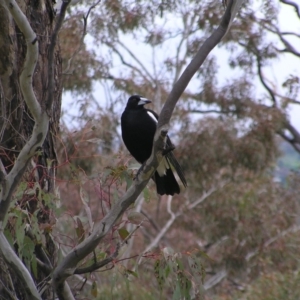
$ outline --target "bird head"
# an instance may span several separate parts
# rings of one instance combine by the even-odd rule
[[[151,101],[146,98],[142,97],[139,95],[132,95],[128,100],[127,104],[127,108],[133,109],[142,108],[146,104],[151,103]]]

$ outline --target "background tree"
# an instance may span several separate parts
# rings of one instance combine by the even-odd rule
[[[176,153],[184,164],[189,181],[189,188],[184,196],[175,197],[159,204],[139,202],[135,209],[147,215],[149,222],[143,225],[144,244],[133,236],[130,241],[130,246],[123,257],[129,257],[136,253],[130,249],[148,250],[158,245],[160,250],[167,245],[182,252],[199,247],[218,262],[207,267],[205,288],[210,290],[212,295],[220,293],[232,299],[234,291],[243,290],[261,278],[266,284],[277,285],[277,280],[265,280],[264,274],[277,274],[294,254],[289,245],[297,245],[297,221],[298,201],[290,193],[298,180],[298,175],[294,174],[285,184],[274,182],[274,169],[279,153],[279,146],[282,142],[277,136],[283,136],[297,151],[299,143],[297,126],[290,121],[290,109],[299,105],[298,92],[299,82],[297,70],[283,69],[287,75],[271,79],[268,67],[293,55],[295,64],[299,64],[295,50],[298,40],[297,33],[291,30],[281,30],[279,22],[280,8],[276,1],[263,1],[245,6],[240,12],[241,18],[235,21],[230,32],[223,41],[228,52],[217,51],[215,56],[210,55],[184,94],[176,109],[171,134],[178,138]],[[192,2],[152,3],[147,6],[131,6],[127,3],[115,2],[92,12],[89,40],[102,47],[98,57],[94,55],[96,49],[90,49],[96,59],[93,63],[99,72],[87,72],[80,76],[90,75],[91,81],[101,79],[102,88],[97,85],[97,92],[88,97],[90,105],[94,99],[109,106],[105,117],[85,110],[83,96],[79,95],[83,115],[98,122],[90,122],[90,126],[96,125],[99,140],[98,147],[103,148],[104,134],[100,124],[105,128],[108,117],[114,125],[129,94],[139,93],[153,100],[154,109],[159,111],[172,86],[199,45],[213,30],[221,8],[212,2],[203,2],[199,5]],[[113,155],[118,144],[122,145],[118,132],[109,127],[106,132]],[[217,75],[223,60],[227,63],[226,80]],[[299,7],[294,3],[289,2],[290,14],[298,16]],[[123,156],[119,156],[120,162],[128,161]],[[262,191],[269,191],[267,195],[261,196]],[[180,128],[177,137],[174,128]],[[114,22],[110,21],[112,9]],[[286,272],[298,269],[296,262],[293,269]],[[298,171],[297,162],[293,167]],[[179,245],[178,238],[184,243]],[[202,227],[206,234],[198,229]],[[287,276],[288,280],[296,277]],[[286,193],[289,200],[282,195]]]
[[[281,90],[267,78],[263,68],[286,52],[296,57],[297,52],[287,37],[294,34],[296,43],[298,36],[292,32],[281,31],[277,21],[279,11],[275,1],[262,1],[258,4],[247,3],[214,56],[210,54],[183,94],[172,119],[172,138],[177,144],[176,153],[187,174],[189,187],[184,194],[157,200],[151,183],[138,198],[133,207],[134,197],[124,200],[133,190],[136,197],[147,181],[142,172],[132,187],[132,171],[138,168],[125,151],[118,130],[119,115],[129,94],[139,93],[155,101],[154,108],[158,113],[186,66],[219,23],[224,10],[219,2],[137,2],[110,1],[103,3],[85,1],[70,7],[60,35],[62,51],[62,70],[65,95],[72,95],[72,101],[78,103],[79,118],[71,118],[70,110],[64,112],[61,136],[54,131],[58,142],[57,189],[42,190],[43,182],[31,170],[16,191],[8,215],[5,235],[32,274],[34,282],[43,298],[50,296],[52,282],[60,299],[76,297],[123,298],[151,299],[176,297],[218,299],[246,298],[263,299],[267,286],[277,286],[279,282],[291,289],[273,288],[273,297],[295,298],[298,292],[296,287],[298,267],[298,187],[299,177],[297,172],[283,183],[275,182],[273,170],[278,156],[278,134],[299,150],[298,130],[289,119],[288,108],[299,103],[297,74],[289,74]],[[225,82],[217,76],[221,57],[235,71]],[[15,287],[7,276],[3,289],[8,296],[26,297],[25,292]],[[54,155],[49,159],[44,158],[47,173],[56,164]],[[56,252],[50,252],[43,236],[51,238]],[[53,214],[54,218],[41,222],[42,211]],[[7,158],[14,147],[2,147]],[[156,162],[159,157],[161,142],[158,138]],[[159,124],[167,122],[165,109]],[[53,281],[45,278],[54,268]],[[167,103],[180,97],[171,93]],[[37,202],[36,207],[28,206],[28,200]],[[289,6],[299,12],[297,5],[289,2]],[[44,173],[46,180],[54,179],[52,175]],[[65,208],[56,207],[59,198]],[[4,163],[3,171],[10,171],[9,166]],[[48,253],[53,253],[51,262],[47,261]],[[33,170],[42,169],[40,162]],[[47,84],[42,90],[50,92]]]

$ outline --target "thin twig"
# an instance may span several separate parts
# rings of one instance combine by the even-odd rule
[[[97,2],[90,7],[86,15],[84,16],[83,17],[83,30],[81,38],[79,44],[78,48],[76,49],[68,60],[67,66],[65,70],[64,69],[63,74],[70,74],[69,71],[71,67],[73,60],[78,54],[81,50],[84,44],[84,39],[87,33],[87,22],[89,15],[94,8],[102,1],[100,0],[97,1]]]
[[[112,254],[107,258],[103,259],[102,261],[98,262],[95,263],[90,266],[82,268],[79,268],[74,271],[74,274],[81,274],[90,273],[99,269],[106,265],[115,260],[119,253],[120,248],[125,244],[129,241],[128,240],[133,236],[133,234],[142,226],[143,220],[122,242],[117,245],[116,249],[113,254]]]
[[[273,91],[267,84],[263,76],[262,71],[261,59],[259,53],[253,53],[255,54],[257,63],[257,67],[259,78],[261,82],[264,87],[268,92],[270,96],[273,103],[274,108],[275,107],[277,106],[277,102]]]
[[[229,28],[229,24],[232,19],[232,14],[238,4],[239,5],[245,0],[229,0],[229,4],[221,21],[220,25],[204,43],[200,48],[195,57],[187,67],[179,79],[175,84],[168,98],[160,115],[158,126],[154,139],[153,148],[151,156],[141,168],[133,183],[123,196],[116,202],[109,212],[95,227],[91,235],[69,252],[65,258],[59,263],[53,272],[53,283],[56,289],[61,289],[66,279],[73,274],[78,263],[95,249],[95,248],[111,230],[114,225],[123,214],[135,201],[145,187],[161,161],[163,157],[163,151],[168,130],[167,130],[169,122],[176,104],[187,85],[193,76],[197,71],[210,52],[222,39]]]
[[[294,2],[289,0],[281,0],[279,1],[290,6],[294,7],[296,13],[299,19],[300,17],[300,9],[298,5]]]
[[[68,5],[70,4],[71,0],[63,0],[59,16],[58,17],[54,30],[51,37],[48,55],[48,90],[48,95],[46,103],[46,109],[49,113],[49,115],[51,115],[50,110],[51,110],[54,97],[54,53],[57,41],[57,39],[58,35],[63,23]]]

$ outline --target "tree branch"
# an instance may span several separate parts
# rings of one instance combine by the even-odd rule
[[[108,42],[105,43],[113,50],[111,51],[115,52],[117,54],[122,63],[123,64],[128,67],[137,72],[146,82],[149,81],[149,80],[145,74],[143,74],[143,73],[140,69],[135,66],[131,64],[126,61],[125,60],[123,56],[120,52],[112,43]],[[113,77],[113,80],[116,78],[112,76],[110,77]],[[153,79],[150,76],[151,80]]]
[[[115,223],[131,204],[133,204],[146,185],[161,161],[163,157],[162,153],[165,145],[165,141],[167,133],[168,124],[175,106],[182,93],[193,76],[202,64],[209,53],[221,40],[224,36],[228,28],[232,15],[232,11],[242,0],[230,0],[228,6],[219,26],[205,42],[179,79],[175,84],[171,92],[159,118],[158,127],[155,135],[153,148],[151,156],[139,171],[132,185],[121,199],[113,206],[111,210],[95,227],[91,235],[85,240],[74,248],[69,253],[57,266],[53,273],[53,283],[56,290],[60,290],[66,278],[74,274],[77,264],[85,257],[95,249],[95,248],[111,229]]]
[[[53,100],[54,96],[54,52],[56,45],[58,35],[64,20],[67,8],[71,1],[72,0],[63,0],[60,12],[53,32],[51,38],[48,55],[48,65],[49,63],[48,72],[48,95],[46,103],[46,110],[49,111],[52,107]],[[49,115],[51,115],[50,112]]]
[[[129,48],[123,43],[119,40],[118,43],[120,45],[126,50],[128,54],[132,57],[146,74],[151,80],[153,82],[155,82],[155,80],[145,66]]]
[[[172,196],[168,196],[167,209],[171,217],[170,218],[166,223],[162,229],[160,230],[158,234],[155,238],[146,248],[143,252],[143,254],[149,251],[157,245],[161,239],[166,233],[172,225],[176,219],[176,218],[182,214],[181,212],[174,214],[171,209]],[[141,263],[141,260],[140,261]]]
[[[233,113],[234,115],[237,111],[236,110],[224,109],[220,110],[214,109],[201,110],[197,109],[192,109],[194,110],[188,110],[188,113],[192,113],[205,114],[213,113],[220,114],[228,114]]]
[[[170,215],[169,219],[165,224],[159,231],[157,235],[154,239],[146,248],[143,252],[143,254],[149,251],[158,245],[158,244],[170,228],[177,218],[184,214],[187,210],[192,210],[197,206],[206,200],[209,196],[215,192],[220,188],[223,188],[226,184],[227,183],[223,183],[218,187],[212,187],[209,191],[204,193],[199,199],[191,203],[187,200],[180,209],[178,209],[176,213],[173,212],[171,208],[172,197],[170,195],[168,198],[167,206],[167,210]],[[141,258],[139,262],[140,264],[141,262]]]
[[[261,82],[264,87],[268,92],[273,103],[274,107],[278,106],[277,105],[276,99],[274,94],[272,90],[267,84],[263,76],[262,71],[261,59],[259,55],[259,53],[254,53],[256,57],[257,65],[257,67],[259,78]]]
[[[279,38],[284,45],[285,47],[285,49],[280,51],[288,52],[295,55],[295,56],[300,57],[300,52],[297,51],[288,40],[284,38],[282,33],[280,32],[278,28],[276,28],[276,32]]]
[[[0,234],[0,251],[1,255],[5,260],[6,264],[15,272],[25,288],[25,291],[28,296],[28,299],[41,299],[41,297],[38,292],[29,272],[22,262],[12,249],[5,236],[4,235],[3,231],[1,229]]]
[[[204,283],[204,290],[207,290],[213,287],[223,280],[228,274],[226,270],[222,270],[219,272]]]
[[[65,70],[64,69],[63,74],[69,74],[69,71],[71,67],[74,57],[76,57],[81,50],[84,43],[84,39],[87,33],[87,22],[89,15],[94,8],[99,4],[101,0],[98,0],[96,3],[89,7],[87,14],[83,17],[83,30],[79,45],[77,49],[76,49],[68,60],[67,66]]]
[[[299,19],[300,17],[300,9],[298,5],[294,2],[289,0],[281,0],[279,1],[290,6],[294,7],[295,11],[298,16]]]
[[[35,68],[38,57],[38,43],[36,35],[32,29],[26,17],[14,0],[2,0],[1,4],[6,7],[13,17],[17,25],[25,37],[27,48],[23,70],[20,76],[20,84],[22,93],[25,101],[35,121],[32,135],[21,151],[11,171],[3,178],[1,184],[0,201],[0,251],[7,264],[13,269],[24,286],[27,294],[30,299],[41,299],[41,298],[28,271],[21,261],[10,246],[3,233],[3,222],[7,212],[11,199],[12,194],[15,188],[18,184],[25,171],[31,157],[35,154],[37,149],[41,146],[45,138],[48,128],[48,118],[42,110],[36,98],[33,90],[32,81]]]
[[[25,101],[35,121],[35,123],[31,137],[21,151],[11,171],[2,181],[0,209],[0,221],[3,221],[7,211],[13,191],[19,182],[31,158],[42,145],[48,130],[49,118],[42,110],[35,96],[32,84],[32,80],[38,56],[38,43],[36,35],[32,29],[27,19],[15,1],[2,0],[2,4],[5,5],[12,15],[15,21],[25,37],[27,48],[23,70],[20,76],[20,84],[22,93]]]
[[[295,225],[281,232],[277,235],[271,238],[265,242],[262,246],[247,254],[245,258],[246,260],[247,261],[248,261],[253,257],[256,255],[265,248],[266,248],[279,239],[291,233],[295,233],[299,231],[300,230],[300,226],[299,225]]]
[[[232,22],[232,17],[235,10],[238,5],[239,7],[244,0],[229,0],[229,2],[224,15],[218,27],[211,35],[203,44],[195,56],[188,65],[178,80],[173,87],[161,112],[158,122],[158,129],[168,124],[176,104],[182,94],[186,88],[188,84],[194,75],[201,66],[206,58],[210,52],[222,39],[225,35],[229,27],[230,22]]]
[[[81,268],[75,270],[74,274],[81,274],[90,273],[97,270],[111,262],[114,261],[117,257],[119,253],[120,248],[125,244],[128,242],[128,241],[133,235],[141,226],[143,222],[143,220],[141,223],[137,225],[137,226],[121,243],[117,245],[116,249],[113,254],[112,254],[107,258],[103,259],[103,260],[92,265],[87,267]]]

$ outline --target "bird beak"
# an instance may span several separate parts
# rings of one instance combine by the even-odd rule
[[[138,105],[144,105],[152,102],[146,98],[140,97],[140,102],[139,100]]]

